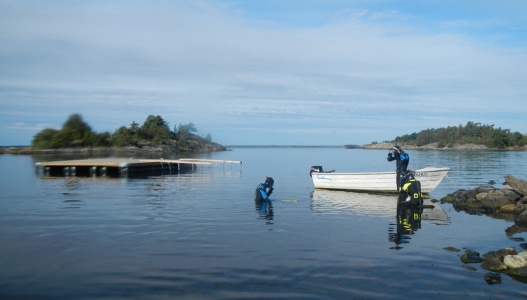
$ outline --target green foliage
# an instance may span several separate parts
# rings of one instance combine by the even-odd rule
[[[133,146],[137,145],[137,143],[134,139],[134,135],[131,130],[130,130],[124,126],[121,126],[115,131],[111,137],[112,145],[119,147],[129,146]]]
[[[194,150],[195,146],[195,144],[189,141],[192,135],[198,131],[195,125],[196,124],[190,123],[186,124],[182,124],[180,123],[177,127],[173,127],[177,135],[178,147],[178,148],[188,150]]]
[[[134,121],[129,127],[123,126],[119,127],[113,134],[106,132],[100,134],[93,132],[90,126],[83,121],[82,117],[78,114],[72,114],[63,125],[62,130],[58,130],[47,128],[35,135],[32,142],[33,149],[48,149],[74,147],[106,147],[113,146],[117,147],[150,145],[154,146],[167,145],[177,145],[179,149],[191,150],[198,147],[196,140],[202,139],[193,134],[198,131],[194,123],[182,124],[178,126],[177,130],[171,131],[168,123],[160,116],[149,115],[141,126]],[[209,133],[202,141],[209,143],[213,140]]]
[[[160,145],[166,145],[171,143],[175,138],[175,134],[171,132],[168,123],[160,116],[149,115],[141,126],[134,121],[129,127],[122,126],[116,130],[112,136],[112,144],[119,147],[128,146],[138,146],[143,144]]]
[[[473,144],[484,145],[490,148],[497,149],[504,149],[508,147],[521,147],[527,144],[527,136],[517,132],[511,133],[509,129],[494,128],[494,125],[483,125],[480,123],[469,122],[464,126],[460,125],[453,127],[434,129],[427,129],[420,132],[399,136],[394,141],[401,144],[407,144],[421,146],[432,143],[437,143],[437,147],[447,147],[451,148],[456,144]]]
[[[174,137],[172,132],[171,132],[167,122],[160,116],[149,115],[146,119],[144,123],[139,129],[139,136],[143,139],[152,140],[154,144],[164,144],[168,140]]]
[[[36,135],[34,137],[32,141],[32,147],[35,149],[48,149],[57,148],[53,146],[53,138],[58,132],[58,130],[48,128],[43,130]]]
[[[184,124],[179,124],[178,128],[177,129],[178,134],[185,136],[187,136],[190,134],[198,132],[198,131],[195,125],[191,122],[192,123]]]
[[[104,146],[108,144],[108,133],[100,135],[92,131],[91,127],[87,124],[79,114],[72,114],[63,125],[61,130],[57,130],[48,128],[35,135],[32,142],[32,147],[35,149],[49,149],[73,147]]]

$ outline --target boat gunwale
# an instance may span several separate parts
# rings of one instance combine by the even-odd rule
[[[397,172],[395,171],[380,171],[378,172],[313,172],[312,174],[320,175],[321,174],[328,175],[326,174],[333,175],[375,175],[390,174],[394,174]],[[425,167],[427,168],[423,168],[412,171],[414,172],[433,172],[450,171],[450,167]]]

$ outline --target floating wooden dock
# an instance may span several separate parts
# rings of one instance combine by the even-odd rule
[[[36,163],[37,172],[43,176],[84,176],[133,177],[150,176],[173,175],[194,170],[199,165],[210,165],[219,163],[242,164],[240,161],[194,159],[181,159],[177,160],[155,159],[137,159],[115,158],[99,158],[95,159],[70,160],[41,162]]]

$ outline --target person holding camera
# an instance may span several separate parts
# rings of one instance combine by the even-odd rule
[[[396,181],[397,191],[399,192],[400,190],[402,177],[403,175],[407,170],[407,169],[410,159],[409,155],[405,152],[396,144],[393,148],[389,153],[387,158],[388,162],[394,161],[395,159],[396,163]]]

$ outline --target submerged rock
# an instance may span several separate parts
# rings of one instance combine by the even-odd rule
[[[492,251],[488,252],[483,255],[483,262],[481,266],[484,269],[491,271],[503,271],[508,269],[508,267],[503,261],[504,257],[508,255],[513,255],[517,254],[516,250],[512,248],[507,248],[496,251]]]
[[[477,271],[477,268],[470,265],[462,265],[461,267],[470,271]]]
[[[479,263],[483,262],[483,259],[480,257],[476,255],[472,254],[463,254],[460,258],[462,262],[466,264],[473,263]]]
[[[508,269],[503,272],[504,273],[511,277],[519,282],[526,283],[527,283],[527,267],[521,267],[523,268],[512,269]]]
[[[527,227],[527,213],[522,213],[514,218],[514,220],[515,224],[521,227]]]
[[[492,260],[497,260],[495,259],[502,261],[505,256],[508,255],[516,255],[517,253],[517,251],[513,248],[506,248],[495,251],[490,251],[486,253],[483,255],[483,259],[487,261]]]
[[[505,264],[500,260],[493,260],[489,261],[485,261],[481,264],[481,268],[485,269],[486,270],[498,272],[504,271],[508,269],[507,265]]]
[[[466,264],[473,263],[479,263],[483,262],[483,259],[481,258],[479,253],[475,251],[467,249],[464,254],[460,256],[461,261]]]
[[[505,231],[507,236],[511,236],[515,234],[526,232],[527,232],[527,227],[520,226],[516,225],[512,225],[514,226],[508,227]],[[525,247],[524,249],[526,249]]]
[[[489,272],[483,276],[483,277],[485,281],[489,284],[501,284],[501,275],[497,273]]]
[[[460,252],[460,250],[454,247],[446,247],[442,249],[453,252]]]

